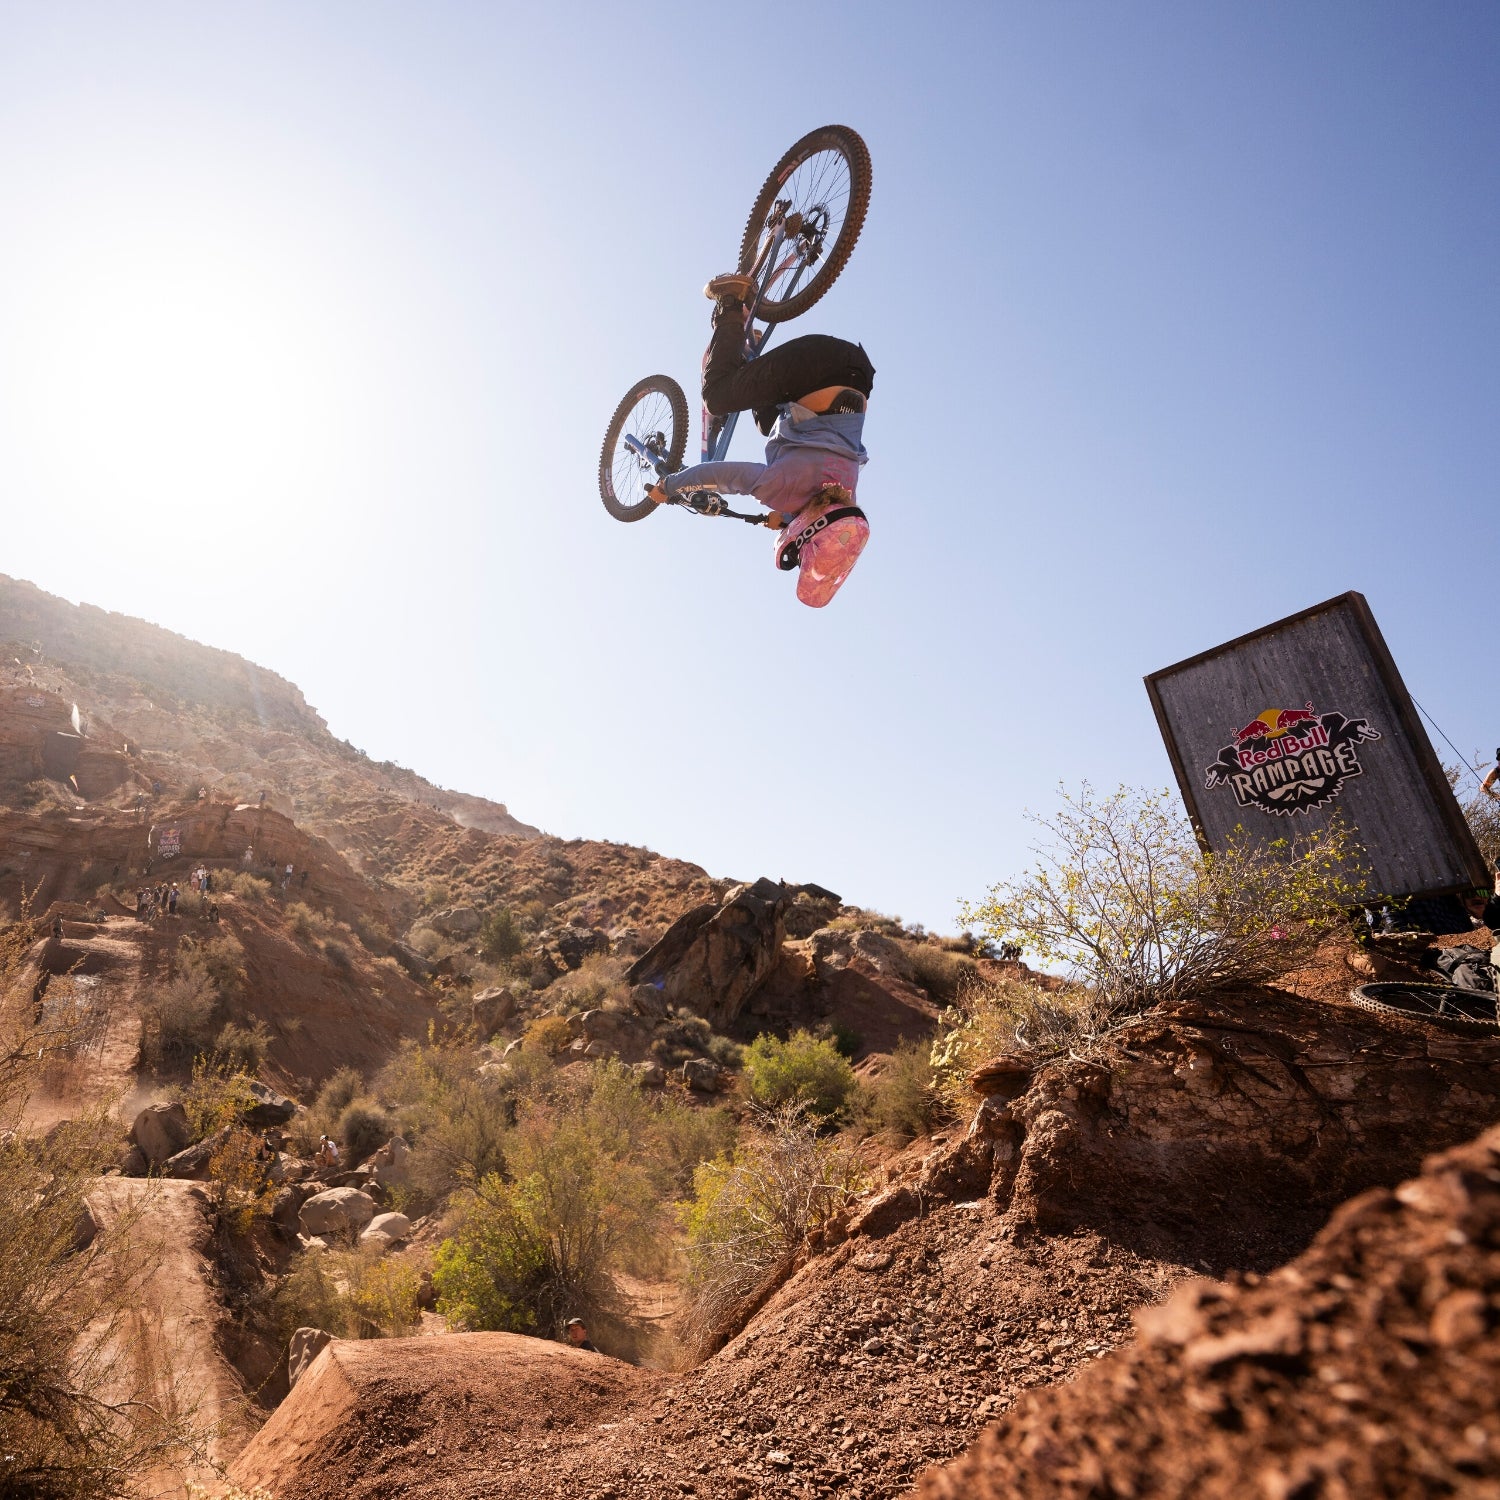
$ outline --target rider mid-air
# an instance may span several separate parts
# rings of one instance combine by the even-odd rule
[[[735,520],[777,531],[777,567],[798,571],[797,598],[814,608],[826,605],[848,576],[868,539],[869,527],[855,497],[866,455],[861,436],[875,369],[860,345],[824,335],[798,337],[777,348],[767,347],[780,325],[800,316],[820,300],[847,264],[868,211],[872,178],[869,151],[857,132],[844,125],[823,125],[807,133],[784,153],[759,190],[741,241],[738,269],[710,280],[705,292],[714,301],[713,332],[701,367],[704,425],[700,464],[683,469],[689,415],[686,393],[669,374],[650,375],[636,382],[621,399],[606,429],[599,460],[599,493],[608,514],[620,522],[636,522],[665,511]],[[740,412],[751,412],[767,443],[765,464],[728,461]],[[751,495],[765,509],[749,513],[732,507],[725,495]]]
[[[875,371],[862,346],[826,335],[805,335],[750,359],[750,300],[757,288],[752,276],[729,273],[710,280],[704,292],[714,300],[713,333],[703,361],[702,394],[706,411],[719,418],[738,411],[751,411],[761,434],[768,437],[765,464],[729,461],[704,463],[670,474],[648,493],[661,504],[685,491],[704,490],[752,496],[770,511],[769,524],[782,527],[776,551],[778,567],[799,569],[797,596],[805,605],[826,606],[848,576],[868,539],[869,523],[854,501],[861,466],[868,460],[861,434]]]

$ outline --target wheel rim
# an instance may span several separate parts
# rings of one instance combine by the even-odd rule
[[[670,395],[660,390],[647,390],[626,413],[610,458],[611,466],[609,476],[612,497],[619,503],[626,506],[638,504],[644,497],[645,490],[655,483],[658,475],[652,463],[626,446],[625,437],[632,436],[659,449],[662,458],[669,455],[674,445],[674,416]]]
[[[848,219],[854,177],[848,158],[842,150],[831,146],[811,152],[793,167],[779,188],[775,204],[785,204],[785,216],[800,215],[805,229],[798,239],[805,253],[786,265],[793,246],[785,243],[778,248],[776,265],[783,268],[762,285],[761,300],[780,305],[808,285],[832,253]],[[761,223],[752,262],[760,257],[771,230]]]

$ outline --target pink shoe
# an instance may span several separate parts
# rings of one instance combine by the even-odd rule
[[[792,519],[777,541],[777,565],[784,570],[799,567],[797,599],[815,609],[829,604],[852,570],[869,538],[869,524],[862,511],[850,504],[814,504]]]

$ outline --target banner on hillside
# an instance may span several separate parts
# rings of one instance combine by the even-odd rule
[[[1352,591],[1148,676],[1146,686],[1190,817],[1206,848],[1221,851],[1238,827],[1267,842],[1326,824],[1336,815],[1355,829],[1369,867],[1371,891],[1393,897],[1438,893],[1487,884],[1492,878],[1363,595]]]
[[[170,858],[179,855],[181,851],[181,828],[168,828],[161,831],[158,840],[157,853],[160,858]]]

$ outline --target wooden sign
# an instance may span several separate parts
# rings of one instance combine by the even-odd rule
[[[1492,878],[1363,595],[1350,592],[1151,675],[1144,679],[1189,815],[1207,849],[1221,850],[1237,827],[1267,841],[1324,826],[1335,813],[1358,832],[1373,892],[1394,898],[1488,885]]]

